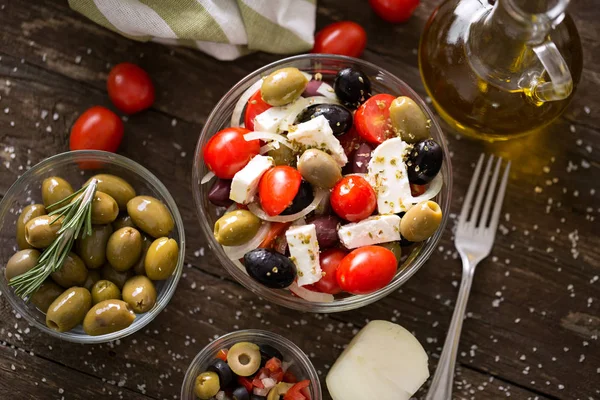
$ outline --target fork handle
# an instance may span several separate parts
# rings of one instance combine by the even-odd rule
[[[455,365],[460,338],[463,321],[469,296],[475,269],[475,265],[464,265],[470,263],[467,257],[463,257],[463,271],[460,288],[457,300],[456,305],[440,359],[439,360],[430,388],[425,399],[428,400],[451,400]]]

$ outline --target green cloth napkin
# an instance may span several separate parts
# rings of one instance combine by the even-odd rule
[[[102,26],[135,40],[144,41],[150,40],[173,45],[181,45],[199,49],[221,60],[232,60],[251,51],[263,51],[280,54],[286,54],[303,52],[312,49],[315,24],[316,0],[68,0],[70,7]]]

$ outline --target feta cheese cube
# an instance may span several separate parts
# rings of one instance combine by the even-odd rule
[[[267,156],[257,155],[250,160],[250,161],[244,168],[236,173],[232,180],[229,198],[237,203],[246,204],[252,202],[258,190],[258,184],[263,174],[272,167],[274,166],[273,158]]]
[[[378,211],[381,214],[395,214],[407,211],[413,204],[409,201],[412,197],[405,162],[403,161],[405,154],[413,147],[399,138],[393,138],[385,141],[374,150],[368,166],[368,174],[369,182],[373,185],[377,195]]]
[[[254,120],[254,131],[276,133],[280,133],[279,127],[282,122],[289,112],[287,105],[283,107],[273,107],[256,116]]]
[[[341,242],[347,249],[352,249],[364,246],[396,241],[400,241],[400,223],[401,219],[399,216],[391,214],[392,215],[383,215],[371,217],[361,221],[341,226],[338,233]]]
[[[325,117],[321,115],[305,122],[301,123],[290,129],[287,136],[289,141],[296,146],[301,147],[317,148],[330,154],[338,164],[342,167],[349,161],[339,141],[334,135],[329,123]]]
[[[298,278],[297,281],[298,286],[302,286],[312,284],[319,281],[322,277],[322,272],[319,259],[319,246],[317,241],[316,228],[314,224],[308,224],[310,225],[292,226],[286,232],[286,237],[288,244],[290,253],[290,257],[296,266]]]

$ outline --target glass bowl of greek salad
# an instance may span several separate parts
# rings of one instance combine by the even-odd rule
[[[193,167],[193,194],[201,225],[217,257],[230,274],[247,288],[265,299],[290,308],[314,312],[334,312],[354,309],[371,303],[398,289],[423,265],[436,247],[448,219],[452,182],[452,175],[447,146],[440,128],[426,104],[406,83],[390,73],[366,61],[342,56],[310,54],[290,57],[263,67],[238,82],[220,101],[210,115],[198,140]]]

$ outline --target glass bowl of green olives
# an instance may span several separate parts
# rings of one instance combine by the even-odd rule
[[[183,222],[174,200],[164,185],[148,169],[125,157],[104,151],[84,150],[63,153],[47,158],[24,173],[8,190],[0,203],[0,290],[16,312],[37,328],[60,339],[80,343],[102,343],[128,336],[146,326],[165,308],[172,296],[182,273],[185,245]]]
[[[249,329],[226,334],[214,340],[197,354],[186,371],[181,391],[181,400],[222,400],[234,398],[241,400],[257,399],[278,400],[288,392],[291,398],[305,398],[315,400],[322,400],[322,394],[318,374],[307,355],[291,341],[277,334],[268,331]],[[293,397],[292,393],[300,393],[305,397]]]
[[[409,85],[390,72],[364,60],[335,55],[307,54],[283,59],[256,70],[233,86],[213,109],[198,140],[193,169],[192,188],[200,224],[220,262],[236,280],[262,298],[286,307],[303,311],[325,313],[352,310],[374,302],[395,291],[417,272],[435,250],[449,218],[452,182],[450,154],[442,131],[429,107]],[[356,195],[344,203],[345,181],[364,188],[366,196]],[[351,276],[352,272],[383,264],[387,267]]]

